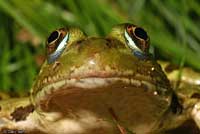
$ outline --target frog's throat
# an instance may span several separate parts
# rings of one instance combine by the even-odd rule
[[[96,77],[90,77],[88,78],[75,79],[75,78],[70,79],[66,79],[55,82],[48,85],[44,87],[38,92],[34,98],[34,103],[36,104],[41,102],[39,101],[45,100],[48,96],[52,95],[56,92],[59,92],[59,90],[63,90],[63,89],[70,93],[73,92],[73,88],[80,88],[83,90],[94,90],[96,89],[105,87],[116,84],[121,85],[125,86],[124,87],[128,86],[132,86],[138,88],[146,90],[147,92],[151,92],[153,95],[157,95],[159,94],[157,90],[155,89],[158,89],[164,92],[167,92],[167,89],[164,87],[160,85],[155,84],[151,81],[140,79],[131,78],[123,77],[110,77],[106,78]]]

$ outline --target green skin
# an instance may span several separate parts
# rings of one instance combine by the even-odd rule
[[[196,117],[191,114],[194,106],[198,103],[198,98],[191,99],[192,94],[197,92],[195,88],[189,97],[182,92],[187,90],[181,90],[182,97],[177,98],[185,98],[178,102],[175,91],[170,87],[170,82],[159,64],[150,57],[142,59],[133,54],[133,49],[128,44],[125,38],[124,34],[127,24],[122,24],[112,28],[111,32],[105,38],[95,37],[88,37],[78,28],[59,29],[58,31],[65,34],[69,32],[69,38],[66,43],[67,45],[63,52],[53,62],[49,63],[45,61],[35,82],[31,90],[30,102],[27,98],[15,100],[3,101],[0,104],[1,107],[0,118],[1,123],[0,128],[13,129],[22,129],[30,133],[36,132],[41,133],[80,134],[117,134],[134,133],[138,134],[151,133],[161,133],[166,130],[174,128],[182,124],[185,120]],[[29,113],[25,119],[14,120],[11,116],[11,113],[21,106],[25,107],[30,104],[34,105],[34,110]],[[47,59],[52,52],[48,47],[51,45],[57,45],[57,42],[52,40],[47,43]],[[6,105],[8,102],[12,107]],[[197,118],[197,125],[199,121]]]

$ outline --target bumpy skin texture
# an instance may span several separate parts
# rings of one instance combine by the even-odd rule
[[[159,133],[176,127],[181,124],[190,117],[187,113],[191,111],[191,108],[181,109],[186,105],[181,105],[175,93],[172,89],[170,83],[165,74],[162,70],[160,65],[154,60],[148,52],[149,46],[149,38],[147,34],[143,29],[132,24],[121,24],[112,28],[111,32],[105,37],[93,37],[87,36],[79,29],[74,27],[59,29],[53,32],[47,39],[46,48],[47,59],[43,65],[35,82],[31,90],[31,98],[12,102],[10,101],[0,103],[1,109],[0,118],[0,128],[6,130],[11,129],[13,130],[18,129],[23,130],[29,133],[34,133],[85,134],[117,134],[134,133],[138,134],[153,133]],[[12,104],[12,109],[6,106],[6,102]]]

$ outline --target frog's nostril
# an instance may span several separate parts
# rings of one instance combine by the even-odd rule
[[[147,40],[148,37],[146,31],[145,31],[141,28],[137,27],[135,30],[135,35],[140,38],[146,40]]]
[[[50,43],[58,38],[59,34],[58,31],[53,31],[55,32],[52,32],[48,38],[48,43]]]

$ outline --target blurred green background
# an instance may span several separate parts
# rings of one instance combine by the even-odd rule
[[[102,36],[109,32],[112,26],[119,23],[130,22],[143,27],[148,33],[151,39],[151,45],[155,47],[156,55],[156,59],[161,59],[168,60],[179,65],[185,65],[190,66],[195,69],[200,70],[200,0],[118,0],[37,0],[1,0],[0,3],[0,91],[12,91],[23,92],[29,90],[35,77],[36,76],[45,56],[44,47],[45,40],[52,31],[58,28],[71,25],[80,27],[89,35],[98,35]]]

